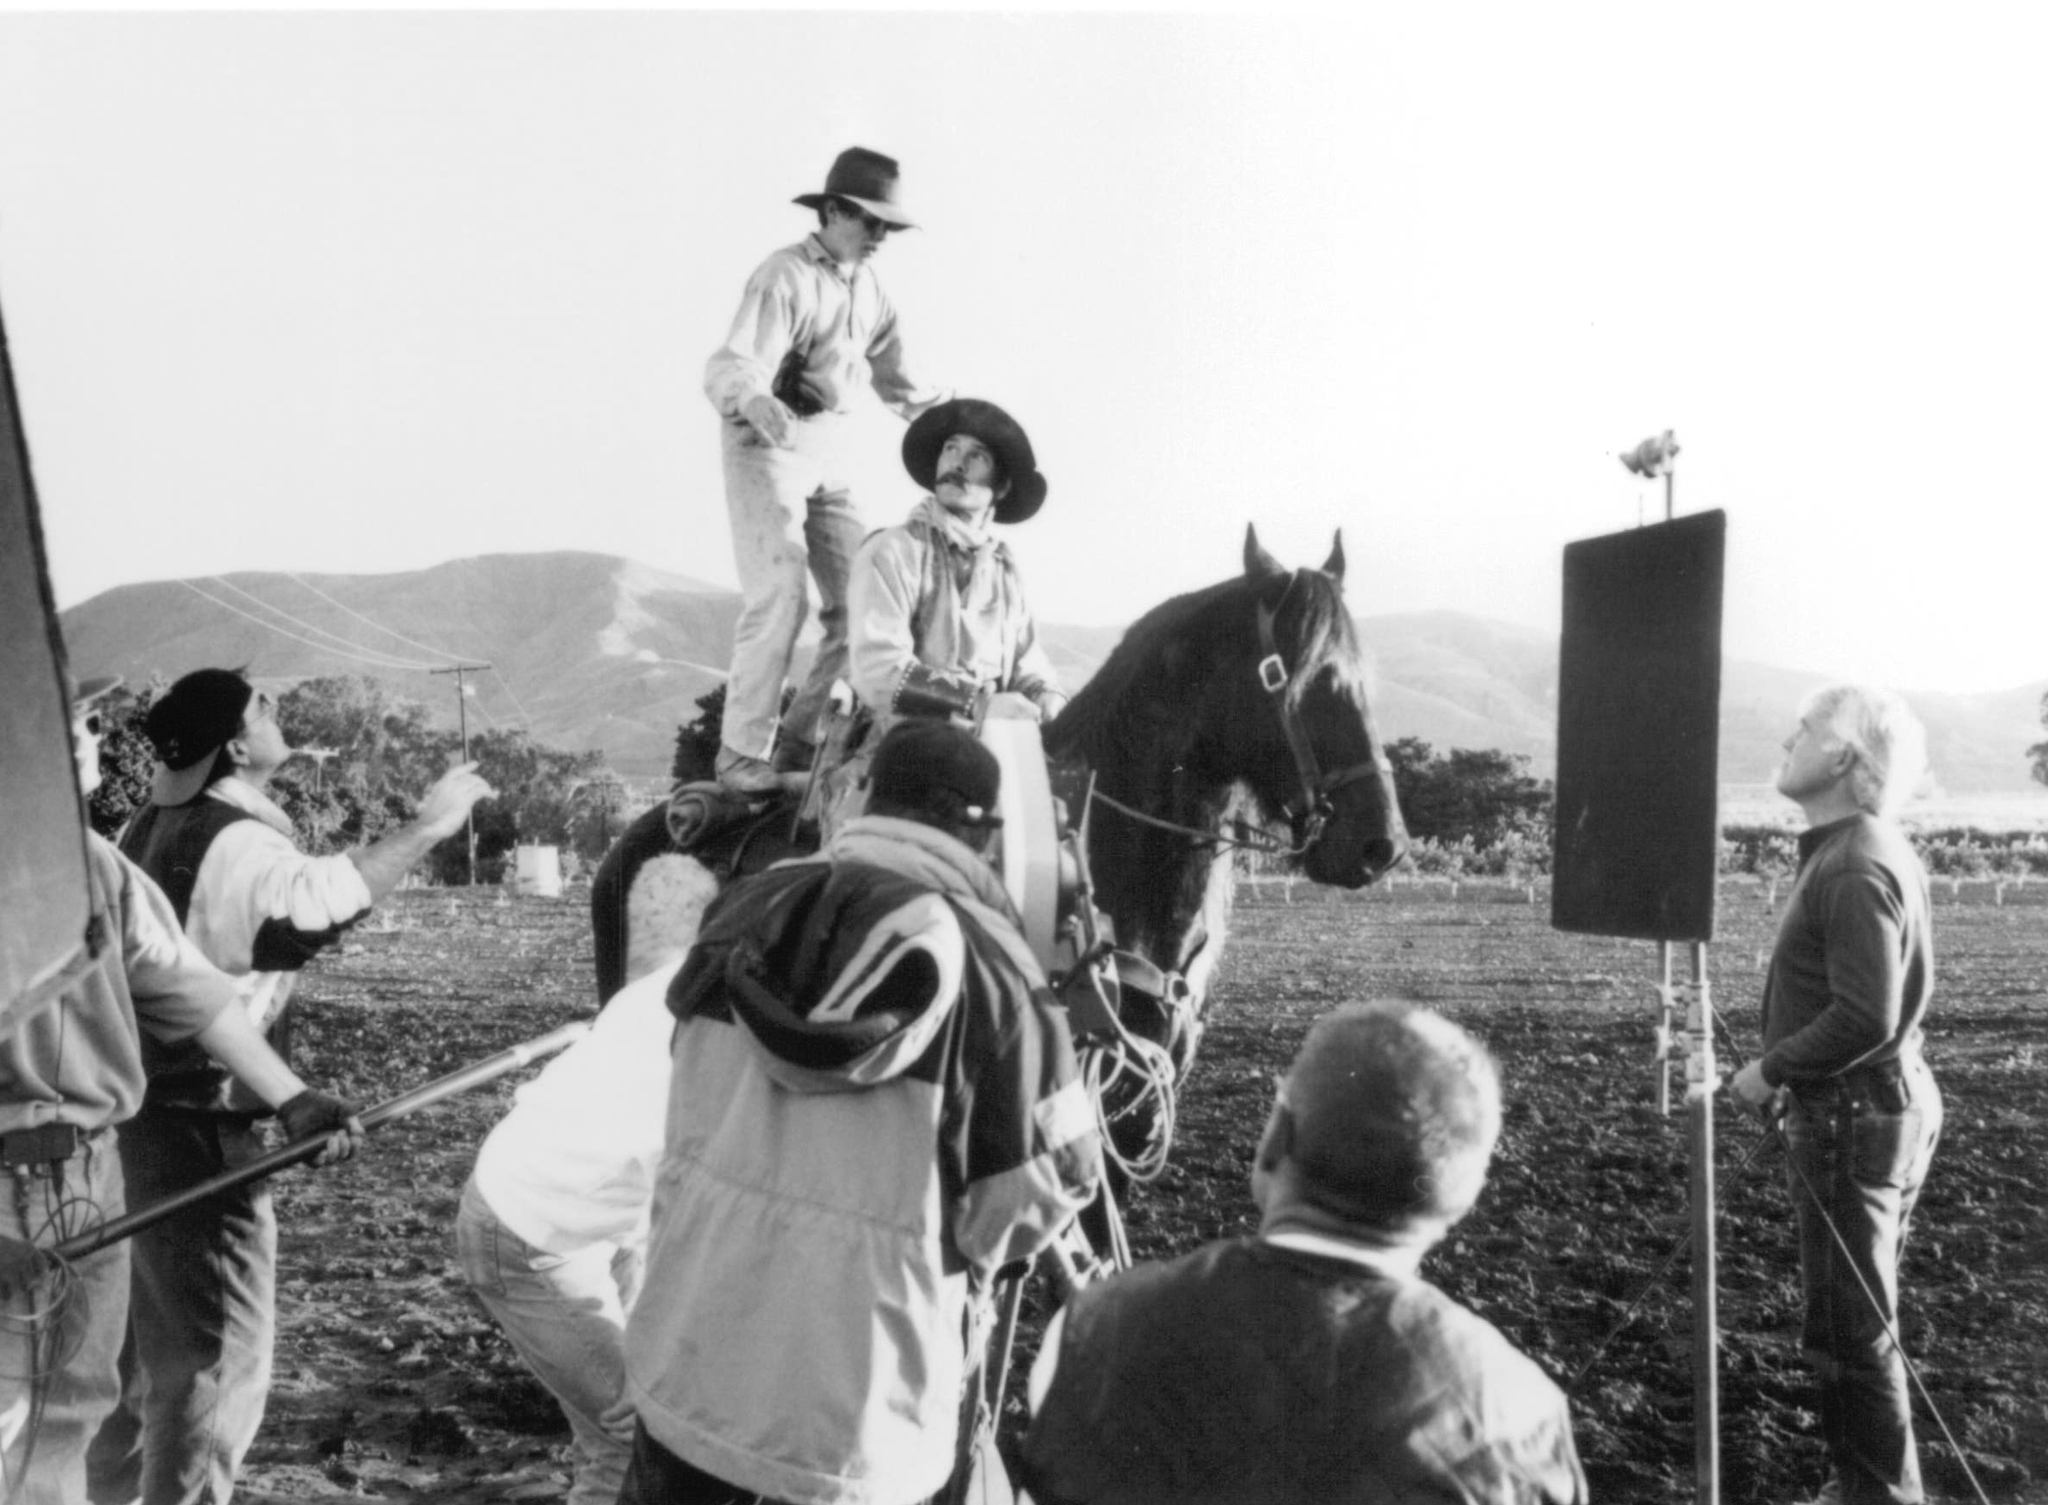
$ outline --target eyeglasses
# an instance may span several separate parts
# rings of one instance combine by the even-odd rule
[[[841,201],[842,207],[849,216],[857,218],[867,233],[875,235],[885,235],[896,230],[897,226],[848,201]]]

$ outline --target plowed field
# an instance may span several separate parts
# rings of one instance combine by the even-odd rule
[[[1173,1165],[1128,1208],[1138,1254],[1169,1254],[1253,1224],[1245,1173],[1272,1086],[1313,1016],[1343,1000],[1397,994],[1430,1003],[1487,1039],[1502,1062],[1509,1101],[1507,1132],[1481,1207],[1429,1261],[1432,1278],[1495,1322],[1569,1388],[1596,1500],[1690,1500],[1693,1486],[1692,1316],[1686,1255],[1670,1258],[1687,1225],[1684,1117],[1656,1112],[1651,1047],[1655,947],[1551,932],[1543,891],[1408,882],[1356,896],[1265,883],[1242,891],[1212,1023],[1182,1105]],[[359,1497],[452,1502],[557,1499],[568,1483],[567,1427],[458,1280],[449,1246],[456,1203],[476,1146],[506,1105],[516,1076],[384,1128],[350,1165],[281,1177],[281,1334],[271,1412],[244,1479],[247,1500]],[[1947,1130],[1906,1257],[1904,1334],[1933,1398],[1993,1501],[2048,1503],[2048,1177],[2041,1158],[2048,1080],[2035,1051],[2048,1010],[2048,891],[1943,887],[1936,897],[1940,980],[1929,1053],[1948,1102]],[[512,901],[493,891],[412,890],[399,895],[304,978],[300,1065],[308,1077],[370,1103],[590,1012],[594,1003],[583,897]],[[1733,1502],[1803,1499],[1823,1477],[1811,1396],[1796,1348],[1798,1301],[1781,1159],[1750,1121],[1721,1112],[1718,1139],[1723,1499]],[[1725,883],[1709,974],[1737,1050],[1753,1047],[1756,994],[1773,915],[1763,887]],[[1929,1485],[1942,1500],[1972,1499],[1954,1450],[1922,1419]],[[1027,1314],[1026,1347],[1044,1313],[1035,1298]]]

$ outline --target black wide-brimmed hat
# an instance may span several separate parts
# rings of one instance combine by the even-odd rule
[[[823,192],[798,195],[793,202],[813,209],[820,208],[828,198],[842,198],[855,203],[878,219],[898,228],[916,228],[915,224],[898,205],[899,168],[895,159],[861,147],[852,147],[840,153],[829,172]]]
[[[928,492],[935,488],[937,460],[947,439],[955,434],[968,434],[990,448],[1010,489],[996,501],[992,515],[997,523],[1011,524],[1027,520],[1041,508],[1049,485],[1036,468],[1033,450],[1023,428],[997,404],[976,398],[956,398],[924,411],[909,427],[902,444],[902,458],[911,477]]]

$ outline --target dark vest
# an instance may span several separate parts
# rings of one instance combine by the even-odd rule
[[[120,849],[165,892],[181,926],[187,925],[200,867],[214,840],[235,822],[257,818],[229,803],[203,795],[181,806],[148,806],[133,818],[121,837]],[[232,1076],[193,1041],[165,1045],[143,1033],[143,1057],[148,1079],[144,1105],[242,1111],[259,1114],[264,1111],[245,1090],[235,1091]],[[295,971],[341,935],[340,927],[301,932],[284,920],[270,919],[259,927],[252,941],[252,970],[260,972]],[[279,1055],[290,1059],[289,1004],[271,1023],[266,1037]]]
[[[1215,1243],[1172,1263],[1144,1266],[1082,1292],[1068,1305],[1056,1377],[1025,1443],[1023,1480],[1039,1505],[1271,1505],[1574,1501],[1585,1491],[1562,1394],[1491,1326],[1427,1284],[1246,1239]]]

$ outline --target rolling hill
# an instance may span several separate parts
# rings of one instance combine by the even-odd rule
[[[259,572],[119,587],[68,609],[62,619],[73,666],[80,674],[121,673],[134,684],[208,665],[245,665],[267,682],[355,672],[384,678],[452,724],[455,704],[450,677],[427,672],[460,660],[492,666],[472,677],[474,725],[525,725],[543,742],[567,748],[601,747],[620,774],[642,781],[665,775],[676,726],[695,715],[694,701],[722,678],[740,602],[736,592],[613,556],[564,552],[481,556],[402,574],[354,576]],[[1552,772],[1557,688],[1557,635],[1449,611],[1364,617],[1359,626],[1372,665],[1375,714],[1386,738],[1417,736],[1437,747],[1497,748],[1527,755],[1539,775]],[[1908,694],[1927,723],[1937,778],[1951,795],[2016,793],[2031,789],[2024,749],[2043,736],[2037,716],[2046,681],[1986,695]],[[1725,786],[1761,785],[1770,780],[1799,695],[1823,676],[1731,660],[1724,664],[1720,772]],[[1114,646],[1122,629],[1044,624],[1041,629],[1068,686],[1079,686]]]

